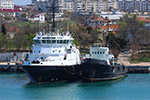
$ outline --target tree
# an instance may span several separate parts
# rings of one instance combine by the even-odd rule
[[[5,24],[2,24],[1,30],[2,30],[3,35],[6,35],[6,31]]]
[[[126,39],[129,33],[132,37],[132,42],[129,43],[128,41],[128,44],[129,46],[132,51],[132,58],[133,58],[137,57],[137,53],[140,49],[142,46],[142,45],[146,43],[146,41],[149,41],[149,37],[148,37],[149,35],[147,30],[150,30],[146,28],[145,29],[144,23],[140,21],[139,22],[136,15],[126,15],[121,21],[119,31],[118,30],[119,34],[119,35],[121,38],[125,38]]]
[[[26,18],[27,14],[26,16],[26,13],[22,13],[21,16],[21,18]]]
[[[5,38],[3,34],[1,32],[0,35],[0,49],[4,49],[5,42]]]

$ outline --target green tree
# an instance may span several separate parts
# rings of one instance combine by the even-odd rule
[[[21,18],[26,18],[27,14],[26,16],[26,13],[22,13],[21,16]]]
[[[3,34],[6,35],[6,31],[5,24],[2,24],[2,25],[1,29]]]
[[[148,40],[149,38],[147,32],[146,34],[147,30],[145,27],[145,24],[137,19],[137,16],[133,14],[134,15],[129,14],[131,15],[125,15],[125,17],[120,21],[122,21],[122,25],[121,23],[120,26],[118,33],[119,33],[119,37],[126,39],[129,34],[132,36],[132,42],[128,42],[128,44],[130,48],[132,51],[132,55],[133,59],[135,57],[137,57],[137,53],[135,52],[139,51],[142,46],[142,44],[146,44],[143,42],[147,42],[143,40]]]
[[[35,36],[35,34],[31,33],[30,34],[26,34],[25,36],[25,40],[27,45],[27,47],[31,49],[31,45],[33,44],[33,39]]]
[[[5,43],[5,38],[3,34],[1,32],[0,35],[0,49],[4,49]]]

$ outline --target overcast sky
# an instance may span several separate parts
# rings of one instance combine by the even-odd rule
[[[31,2],[31,0],[13,0],[15,5],[24,5],[32,3]]]

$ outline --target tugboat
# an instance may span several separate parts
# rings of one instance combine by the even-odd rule
[[[27,74],[30,78],[30,82],[33,83],[44,83],[61,82],[65,82],[74,81],[78,79],[79,79],[81,72],[80,67],[79,65],[81,64],[80,57],[80,53],[78,49],[77,49],[75,45],[73,45],[73,40],[74,40],[68,30],[66,33],[64,33],[54,32],[55,26],[54,15],[55,17],[54,10],[54,4],[55,0],[53,0],[53,6],[52,4],[53,14],[53,31],[51,32],[45,33],[47,32],[41,32],[37,34],[36,35],[34,39],[33,38],[34,43],[32,46],[32,52],[31,54],[27,54],[24,60],[22,65],[23,69]]]
[[[90,46],[90,55],[86,55],[86,58],[82,60],[81,65],[82,70],[83,78],[85,81],[92,81],[90,82],[97,81],[112,80],[117,79],[123,77],[125,77],[127,72],[127,68],[124,66],[114,61],[114,56],[113,54],[109,54],[109,48],[107,47],[102,47],[98,44],[94,44],[91,48]]]
[[[75,45],[72,45],[73,39],[68,31],[66,34],[61,35],[58,33],[51,33],[40,35],[37,34],[35,38],[33,39],[34,43],[32,46],[32,52],[31,54],[27,54],[22,66],[24,70],[30,78],[31,79],[31,83],[51,82],[70,81],[71,81],[79,77],[80,72],[79,67],[80,69],[80,53],[78,49],[77,49]]]

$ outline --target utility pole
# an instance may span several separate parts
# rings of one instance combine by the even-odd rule
[[[108,6],[108,0],[106,0],[106,11],[108,12],[109,11]]]

